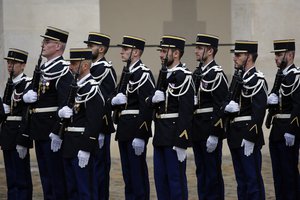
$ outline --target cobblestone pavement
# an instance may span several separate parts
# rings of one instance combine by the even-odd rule
[[[118,158],[113,158],[112,161],[111,175],[110,194],[110,199],[117,200],[124,199],[124,184],[123,182],[120,161]],[[237,200],[236,191],[236,185],[231,158],[230,156],[223,156],[223,174],[225,185],[225,192],[226,200]],[[272,175],[271,165],[269,155],[263,154],[262,174],[263,174],[264,181],[266,193],[266,199],[270,200],[275,199],[274,194]],[[197,200],[196,178],[195,173],[195,167],[192,153],[188,155],[187,171],[188,183],[189,195],[189,199],[193,200]],[[42,196],[41,185],[38,171],[37,167],[37,163],[33,160],[32,165],[33,186],[34,200],[38,200],[43,199]],[[3,159],[0,162],[0,199],[6,199],[6,187],[5,174],[3,166]],[[156,199],[155,189],[153,175],[153,162],[152,157],[148,157],[148,163],[150,180],[151,200]]]

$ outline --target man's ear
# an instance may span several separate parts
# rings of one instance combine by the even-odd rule
[[[104,53],[105,49],[105,47],[104,46],[100,46],[98,50],[98,53]]]

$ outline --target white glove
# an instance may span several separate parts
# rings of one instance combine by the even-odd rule
[[[197,95],[194,95],[194,106],[197,105],[198,105],[198,99]]]
[[[277,95],[274,93],[272,93],[268,96],[267,103],[273,105],[271,104],[275,105],[273,104],[278,104],[279,103],[279,99]]]
[[[293,146],[295,141],[295,136],[289,133],[285,133],[284,135],[286,146]]]
[[[34,90],[29,90],[28,92],[23,95],[23,99],[25,103],[33,103],[37,101],[37,92],[32,91]]]
[[[187,153],[186,154],[186,149],[185,149],[178,147],[174,146],[173,149],[176,151],[177,155],[178,161],[182,162],[186,159]]]
[[[254,145],[254,143],[247,140],[243,139],[241,145],[241,147],[244,147],[244,155],[249,156],[253,153],[255,143]]]
[[[210,135],[208,138],[206,144],[208,154],[209,153],[213,152],[216,148],[218,144],[218,137]]]
[[[158,103],[164,101],[165,101],[165,97],[164,92],[160,90],[156,90],[153,97],[152,98],[152,103]]]
[[[78,155],[77,154],[79,162],[78,163],[79,167],[84,168],[88,163],[90,155],[90,152],[86,152],[86,151],[79,150]]]
[[[3,103],[3,106],[5,114],[9,114],[11,111],[10,106],[6,104]]]
[[[143,139],[138,138],[134,138],[132,142],[132,146],[134,150],[136,155],[138,156],[142,154],[144,152],[145,142]]]
[[[65,106],[58,111],[58,116],[61,118],[71,118],[69,117],[73,116],[73,111],[70,107],[66,106]]]
[[[103,146],[104,144],[105,135],[102,133],[100,133],[98,137],[98,142],[100,150]]]
[[[124,93],[119,93],[114,97],[112,99],[112,105],[123,105],[127,103],[127,99],[126,95],[122,94]]]
[[[53,133],[50,133],[49,136],[51,140],[51,149],[53,152],[57,152],[61,147],[62,141],[59,136]]]
[[[16,149],[18,153],[20,158],[23,159],[24,159],[27,154],[27,150],[28,151],[27,147],[22,146],[20,145],[16,145]]]
[[[239,112],[240,109],[239,106],[235,101],[231,100],[229,103],[229,104],[226,105],[225,110],[226,111],[230,113],[234,113]]]

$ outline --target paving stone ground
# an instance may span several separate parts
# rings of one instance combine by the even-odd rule
[[[117,200],[124,199],[124,186],[121,169],[120,160],[117,158],[113,158],[112,161],[111,175],[110,194],[110,199]],[[230,156],[223,156],[223,164],[222,166],[225,185],[225,192],[226,200],[237,200],[236,191],[236,185],[231,158]],[[270,158],[267,154],[263,154],[262,174],[263,174],[264,181],[266,193],[266,199],[271,200],[275,199],[274,194],[273,182],[272,177],[272,171],[271,167]],[[197,196],[196,184],[195,167],[192,153],[188,155],[187,171],[188,183],[189,195],[189,199],[194,200],[198,199]],[[32,159],[32,167],[33,187],[34,200],[38,200],[43,199],[40,180],[36,161]],[[5,174],[3,165],[3,161],[1,158],[0,163],[0,199],[6,199],[6,185]],[[148,157],[148,163],[150,180],[151,200],[155,200],[156,198],[154,182],[153,175],[153,157]]]

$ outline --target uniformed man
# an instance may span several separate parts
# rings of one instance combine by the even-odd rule
[[[160,90],[156,90],[153,96],[151,96],[147,99],[148,103],[153,105],[156,109],[155,124],[155,134],[153,139],[154,153],[154,176],[157,195],[157,199],[188,199],[187,181],[186,174],[186,150],[189,145],[190,147],[190,133],[192,125],[194,98],[194,91],[192,85],[192,73],[186,69],[185,65],[180,61],[184,53],[185,39],[181,37],[166,35],[163,36],[159,47],[160,53],[160,58],[163,64],[162,65],[167,67],[167,76],[164,84],[163,82],[165,91]]]
[[[273,117],[273,121],[269,139],[269,148],[271,157],[274,183],[275,193],[276,199],[294,200],[300,198],[299,193],[299,172],[298,167],[299,145],[300,127],[299,129],[300,107],[300,70],[294,65],[295,49],[295,39],[288,39],[286,40],[274,40],[274,45],[275,61],[280,73],[282,77],[277,80],[279,86],[277,91],[273,91],[268,97],[268,102],[269,106],[274,106],[277,111]]]
[[[221,170],[222,154],[222,142],[224,135],[224,126],[221,117],[220,108],[224,99],[228,92],[228,85],[226,77],[221,66],[217,65],[214,58],[218,50],[218,43],[219,39],[217,36],[206,34],[198,34],[196,40],[196,46],[195,51],[196,59],[200,62],[193,74],[193,78],[196,91],[192,134],[193,150],[195,159],[197,180],[198,195],[199,199],[220,199],[218,200],[224,199],[224,183]]]
[[[111,63],[106,60],[105,55],[109,48],[110,40],[110,36],[102,33],[90,32],[87,41],[83,41],[87,44],[87,47],[92,49],[92,63],[91,67],[90,72],[93,77],[99,84],[102,93],[106,101],[111,95],[114,91],[116,87],[116,74],[114,69]],[[95,176],[96,176],[99,198],[99,200],[109,200],[109,190],[110,176],[109,174],[111,165],[110,146],[111,137],[111,133],[115,132],[111,115],[111,109],[108,103],[105,107],[106,113],[103,117],[103,129],[99,134],[98,139],[99,147],[96,154],[95,163]]]
[[[237,99],[232,100],[225,106],[225,112],[233,114],[233,117],[228,128],[227,138],[232,158],[237,184],[237,189],[238,199],[243,199],[260,200],[265,199],[265,193],[263,181],[261,174],[261,166],[262,160],[261,153],[261,149],[264,144],[262,125],[264,119],[267,100],[267,87],[266,82],[262,73],[256,70],[255,63],[258,55],[257,53],[258,43],[255,41],[236,41],[235,46],[233,59],[236,70],[241,70],[241,82],[240,95],[237,95]],[[237,91],[229,91],[230,93]]]
[[[122,61],[127,63],[123,71],[123,79],[121,76],[117,95],[111,99],[111,103],[114,107],[119,106],[120,112],[116,114],[119,115],[116,137],[119,147],[122,168],[124,183],[125,181],[125,199],[139,199],[144,200],[149,199],[149,186],[148,169],[146,161],[147,146],[148,140],[152,135],[151,129],[152,113],[152,109],[147,106],[145,100],[154,90],[154,83],[153,76],[149,68],[144,65],[141,60],[145,44],[145,40],[141,38],[133,36],[124,36],[121,46],[121,55]],[[121,81],[122,80],[129,80],[127,81]]]
[[[95,186],[94,165],[94,153],[97,146],[97,139],[102,127],[102,121],[98,121],[104,116],[104,98],[100,91],[98,83],[93,78],[90,73],[90,69],[92,62],[92,50],[88,48],[72,48],[70,51],[70,69],[77,80],[77,87],[69,88],[77,90],[75,97],[72,98],[74,102],[72,109],[67,105],[61,108],[58,112],[59,117],[67,119],[71,118],[70,122],[67,127],[63,139],[63,145],[62,147],[67,184],[68,194],[68,199],[80,199],[84,200],[97,199],[97,188]],[[71,102],[67,102],[69,105]]]
[[[32,183],[30,167],[30,161],[29,148],[32,148],[32,140],[30,140],[25,124],[25,119],[26,106],[22,100],[22,95],[27,86],[30,84],[31,79],[26,76],[23,72],[27,63],[28,52],[19,49],[11,48],[8,52],[8,56],[3,59],[7,59],[7,66],[10,76],[6,86],[3,101],[3,106],[6,116],[6,118],[2,124],[1,128],[0,141],[3,154],[6,174],[7,190],[7,199],[12,200],[23,199],[32,200]]]
[[[36,157],[38,162],[39,169],[44,196],[45,199],[66,199],[66,194],[65,179],[61,154],[59,150],[62,142],[58,135],[59,130],[59,119],[57,115],[58,106],[59,107],[63,106],[66,98],[68,89],[72,80],[72,76],[69,70],[68,63],[64,61],[62,55],[64,51],[68,37],[68,32],[54,27],[47,27],[45,34],[40,36],[44,38],[41,45],[42,49],[41,55],[48,60],[40,67],[41,73],[39,77],[39,85],[36,92],[34,84],[30,85],[28,92],[23,95],[23,100],[31,105],[30,132],[30,136],[35,142]]]

